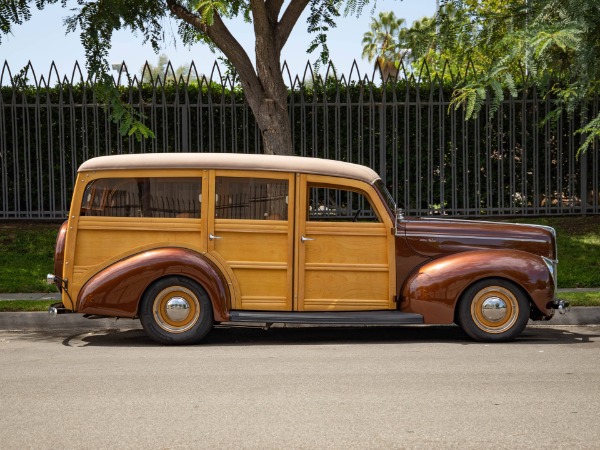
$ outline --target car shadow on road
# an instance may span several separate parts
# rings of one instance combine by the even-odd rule
[[[457,326],[412,326],[390,327],[274,327],[267,329],[262,327],[234,326],[225,325],[216,327],[199,345],[206,346],[300,345],[358,344],[439,343],[462,345],[490,345],[473,341]],[[600,337],[600,331],[594,328],[564,327],[527,327],[521,336],[508,345],[533,344],[580,344],[597,342]],[[141,329],[133,330],[106,330],[74,335],[65,338],[62,343],[67,346],[74,347],[101,346],[110,347],[132,347],[163,346],[149,339]]]

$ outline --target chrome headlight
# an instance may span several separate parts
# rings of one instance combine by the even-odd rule
[[[555,292],[557,289],[557,268],[558,260],[553,260],[542,256],[542,258],[547,267],[550,274],[553,280],[554,284]]]

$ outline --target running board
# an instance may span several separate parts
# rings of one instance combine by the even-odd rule
[[[395,311],[363,311],[357,312],[353,311],[347,312],[274,312],[252,311],[230,311],[230,322],[276,323],[314,324],[351,325],[391,325],[414,324],[423,324],[423,319],[422,315],[413,313],[407,313]]]

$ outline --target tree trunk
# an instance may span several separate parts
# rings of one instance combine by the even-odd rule
[[[280,19],[280,15],[284,0],[249,0],[255,34],[256,70],[253,66],[246,52],[226,27],[216,10],[213,15],[213,23],[209,25],[196,12],[188,9],[176,0],[166,0],[171,12],[196,28],[199,32],[203,33],[223,52],[236,68],[247,100],[260,130],[265,154],[293,155],[292,137],[288,108],[288,91],[283,80],[283,76],[280,66],[281,51],[298,19],[308,4],[310,0],[290,0]]]
[[[282,78],[280,74],[281,80],[272,80],[265,76],[261,77],[262,85],[258,88],[250,84],[244,87],[248,103],[254,114],[256,121],[261,133],[265,154],[293,155],[293,150],[290,121],[288,111],[288,93]],[[263,86],[268,87],[268,89],[263,89]]]

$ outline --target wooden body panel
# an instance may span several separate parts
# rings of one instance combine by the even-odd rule
[[[205,251],[205,247],[202,230],[202,219],[117,218],[111,217],[80,217],[77,236],[77,243],[73,258],[73,264],[70,287],[72,297],[77,298],[80,289],[90,278],[104,268],[130,255],[147,249],[158,248],[168,246],[188,248],[201,253]]]
[[[289,244],[289,225],[283,221],[271,221],[267,224],[254,221],[225,219],[216,219],[214,227],[214,234],[219,237],[209,244],[211,254],[220,259],[230,268],[236,279],[240,290],[240,298],[235,299],[233,309],[256,309],[291,310],[291,282],[293,264],[291,264],[292,254]]]
[[[341,180],[323,176],[301,175],[298,196],[298,204],[303,206],[297,209],[297,239],[296,310],[301,311],[350,311],[395,309],[395,278],[394,237],[391,232],[392,224],[388,215],[380,217],[380,223],[341,221],[310,221],[308,216],[307,199],[309,186],[331,186],[362,193],[368,198],[377,212],[386,211],[379,197],[370,185],[350,180]],[[303,242],[302,237],[310,239]]]
[[[63,291],[62,300],[67,309],[78,310],[77,300],[82,288],[95,274],[129,256],[150,249],[173,246],[185,247],[200,253],[206,252],[206,241],[205,232],[206,224],[207,202],[201,202],[201,218],[195,219],[182,217],[172,218],[118,217],[86,216],[80,215],[85,187],[95,179],[105,178],[146,177],[195,177],[206,187],[207,171],[178,169],[164,170],[113,170],[79,173],[74,191],[68,223],[68,230],[66,240],[63,267],[64,278],[68,280],[68,294]]]
[[[216,178],[221,176],[231,178],[262,178],[288,181],[287,204],[287,220],[272,220],[267,216],[262,220],[238,219],[223,219],[215,217],[215,192],[210,192],[209,213],[209,233],[216,237],[208,242],[208,251],[215,258],[231,273],[236,282],[236,290],[232,298],[232,309],[247,310],[265,310],[288,311],[292,309],[293,254],[294,178],[292,174],[264,172],[230,171],[212,171],[211,176],[211,186],[215,186]]]

